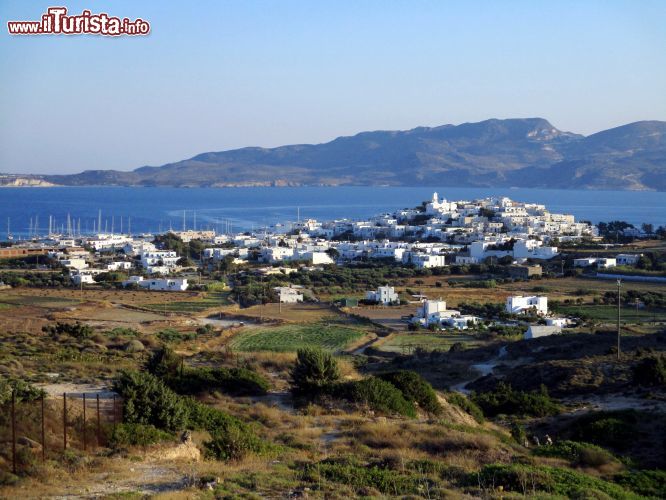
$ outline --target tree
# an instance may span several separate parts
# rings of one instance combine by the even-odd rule
[[[336,260],[338,259],[340,255],[339,251],[335,248],[328,248],[325,253],[328,254],[328,255],[331,259]]]
[[[316,396],[340,378],[339,368],[337,362],[330,353],[325,352],[319,349],[308,348],[298,349],[296,363],[291,373],[293,388],[294,393],[306,396]]]
[[[641,227],[643,232],[648,235],[652,235],[653,233],[653,225],[648,223],[643,223]]]

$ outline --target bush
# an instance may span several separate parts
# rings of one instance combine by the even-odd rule
[[[475,394],[472,394],[471,399],[482,409],[485,416],[492,417],[500,414],[542,417],[559,413],[560,409],[559,405],[552,400],[548,394],[547,389],[542,385],[540,391],[534,391],[530,392],[515,390],[507,383],[500,382],[494,391]]]
[[[666,386],[666,356],[653,356],[644,358],[632,367],[634,383],[647,386]]]
[[[157,333],[156,336],[165,343],[177,343],[183,341],[190,340],[194,340],[196,337],[196,333],[182,333],[172,328],[167,328]]]
[[[40,398],[46,394],[43,390],[39,389],[31,384],[20,379],[8,378],[4,377],[0,377],[0,406],[10,402],[12,398],[12,391],[16,392],[16,402],[27,401],[34,401]]]
[[[234,396],[251,396],[264,395],[270,387],[269,381],[254,371],[244,368],[185,368],[182,375],[174,375],[163,378],[167,385],[179,394],[193,395],[206,391],[218,390]]]
[[[109,440],[110,447],[116,449],[124,448],[130,446],[143,446],[143,447],[163,441],[169,440],[173,438],[173,434],[157,429],[154,425],[132,424],[122,423],[124,424],[118,424],[114,427]]]
[[[154,352],[146,364],[146,368],[148,372],[160,378],[177,375],[182,361],[182,357],[178,355],[171,349],[167,347],[162,347]]]
[[[397,414],[413,418],[416,417],[416,410],[413,404],[405,399],[401,391],[390,383],[376,377],[369,377],[359,381],[348,382],[341,387],[342,392],[346,398],[354,402],[365,404],[374,410],[389,414]]]
[[[173,350],[167,347],[163,347],[155,352],[146,365],[147,370],[154,375],[161,378],[170,388],[180,394],[192,395],[205,391],[220,390],[226,393],[237,396],[245,396],[262,395],[266,393],[270,387],[269,381],[254,371],[244,368],[195,368],[182,366],[182,357],[175,354]]]
[[[432,387],[426,380],[414,371],[401,370],[399,371],[386,373],[378,375],[379,378],[390,383],[401,391],[405,399],[410,402],[416,403],[418,407],[427,412],[434,414],[441,414],[442,408]]]
[[[143,433],[137,438],[146,442],[161,436],[150,429],[173,431],[187,427],[198,430],[206,430],[211,434],[212,440],[204,444],[211,456],[221,459],[238,458],[244,453],[265,451],[267,446],[253,431],[249,426],[236,418],[221,411],[198,402],[193,399],[179,396],[169,388],[159,379],[151,374],[135,372],[123,372],[114,383],[114,388],[123,398],[125,423],[134,425],[141,424],[137,428]],[[123,439],[129,441],[134,438],[126,435],[132,427],[128,427],[117,437],[120,443]]]
[[[542,446],[534,449],[534,454],[540,456],[563,458],[575,465],[596,467],[617,461],[617,459],[608,451],[598,446],[592,444],[566,440],[561,441],[549,446]]]
[[[485,420],[482,410],[476,403],[462,394],[455,392],[450,392],[445,395],[445,399],[451,404],[457,406],[472,416],[477,423],[483,423]]]
[[[150,374],[124,370],[114,382],[113,389],[123,398],[124,416],[126,423],[152,425],[160,429],[174,431],[184,428],[188,421],[187,410],[180,397],[165,385],[161,380]]]
[[[318,349],[305,348],[297,350],[297,357],[296,364],[292,370],[291,375],[294,393],[300,395],[313,397],[320,394],[338,380],[340,376],[339,369],[336,361],[331,354]]]
[[[621,449],[628,447],[637,436],[635,427],[638,419],[635,411],[631,410],[622,410],[624,411],[598,412],[585,415],[576,420],[569,429],[572,440],[592,443],[596,445]]]
[[[571,498],[607,498],[624,499],[639,498],[620,486],[592,476],[568,469],[544,466],[532,466],[516,464],[509,465],[486,465],[477,473],[470,474],[468,484],[485,488],[496,488],[500,486],[506,491],[518,492],[525,495],[540,492],[547,492],[553,495],[559,495]]]
[[[56,325],[49,325],[42,327],[42,331],[46,333],[55,339],[61,335],[65,334],[73,337],[79,340],[83,340],[92,336],[94,332],[93,328],[88,325],[84,325],[77,321],[75,324],[56,322]]]
[[[614,481],[626,488],[646,497],[661,498],[666,498],[666,471],[662,470],[643,470],[639,471],[625,472],[614,476]]]
[[[219,460],[241,460],[250,453],[262,451],[263,447],[257,436],[238,426],[234,426],[224,430],[213,431],[211,440],[204,443],[207,456]]]
[[[321,476],[327,480],[347,485],[356,490],[365,490],[369,488],[373,488],[386,495],[395,495],[416,494],[423,493],[418,489],[424,485],[421,477],[406,475],[377,464],[360,464],[352,459],[342,458],[329,458],[316,463],[305,465],[305,478],[316,484]]]
[[[511,435],[515,442],[521,445],[525,445],[527,438],[526,432],[524,426],[519,423],[519,422],[515,420],[511,420],[510,425],[510,431]]]

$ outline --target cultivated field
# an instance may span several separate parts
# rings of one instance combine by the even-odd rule
[[[475,336],[462,333],[394,333],[384,339],[381,339],[372,346],[382,351],[404,354],[411,354],[417,349],[423,349],[428,351],[437,350],[448,351],[452,344],[460,342],[469,347],[481,345],[482,341]]]
[[[338,351],[343,349],[367,335],[367,332],[357,327],[334,323],[317,323],[309,325],[287,325],[271,328],[253,329],[241,331],[228,343],[233,350],[248,352],[259,351],[291,352],[303,347],[318,347],[330,351]]]

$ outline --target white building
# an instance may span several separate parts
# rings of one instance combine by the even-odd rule
[[[456,310],[448,310],[446,306],[446,302],[442,300],[423,300],[420,307],[417,310],[416,316],[414,317],[413,322],[427,327],[432,324],[442,325],[445,320],[454,317],[460,317],[460,312]]]
[[[85,259],[79,258],[70,258],[66,259],[60,260],[60,264],[70,269],[80,270],[88,268],[88,265]]]
[[[75,285],[87,284],[91,284],[95,283],[94,277],[107,271],[100,269],[94,269],[88,268],[86,269],[79,270],[75,273],[70,275],[70,278]]]
[[[189,285],[187,279],[183,278],[159,279],[145,279],[140,276],[132,276],[127,280],[122,282],[122,286],[136,285],[141,288],[145,288],[154,291],[186,291]]]
[[[561,333],[561,327],[557,326],[535,325],[530,325],[527,331],[524,335],[524,339],[528,340],[531,339],[547,336]]]
[[[153,274],[167,274],[177,266],[177,263],[180,258],[175,251],[165,250],[153,250],[155,251],[141,252],[141,264],[148,273]]]
[[[593,265],[597,262],[597,258],[576,258],[578,259],[574,259],[573,263],[574,267],[588,267]]]
[[[408,252],[403,257],[403,262],[411,263],[418,268],[425,268],[444,267],[446,264],[446,259],[444,255],[426,254],[422,253]]]
[[[85,242],[96,251],[100,251],[122,249],[128,243],[132,242],[132,238],[123,235],[107,234],[98,234],[96,238],[89,239]]]
[[[545,315],[548,313],[547,300],[547,296],[512,296],[507,298],[506,303],[506,312],[510,314],[522,314],[534,311],[537,315]]]
[[[399,302],[399,295],[395,292],[394,287],[390,287],[387,285],[379,288],[375,291],[368,291],[366,294],[366,300],[377,302],[384,305],[388,305]]]
[[[543,242],[536,240],[529,239],[527,240],[518,240],[514,243],[513,252],[513,257],[517,259],[524,258],[547,260],[552,258],[558,255],[558,251],[557,247],[547,246],[543,246]]]
[[[456,329],[461,330],[465,330],[472,326],[477,324],[481,320],[478,317],[469,315],[462,315],[458,316],[452,316],[448,318],[444,318],[441,320],[441,324]]]
[[[621,266],[627,265],[632,266],[637,264],[640,259],[644,254],[619,254],[615,257],[617,265],[623,265]]]
[[[278,295],[278,299],[280,303],[294,303],[303,302],[303,294],[296,289],[292,287],[275,287],[274,289]]]
[[[601,258],[597,259],[596,264],[598,269],[607,269],[612,268],[617,266],[617,262],[615,258]]]
[[[109,271],[130,270],[132,266],[132,263],[128,261],[118,261],[107,264],[106,269]]]

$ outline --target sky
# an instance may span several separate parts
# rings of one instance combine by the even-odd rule
[[[479,121],[490,118],[544,117],[561,130],[587,134],[639,120],[666,120],[666,0],[604,0],[518,1],[330,0],[251,0],[182,2],[150,1],[121,1],[54,2],[77,14],[86,9],[120,17],[141,18],[151,23],[151,33],[146,37],[56,36],[9,36],[7,20],[38,20],[53,2],[0,0],[0,173],[71,173],[91,169],[129,170],[145,165],[159,165],[207,152],[250,146],[273,147],[286,144],[322,142],[368,130],[388,130]]]

